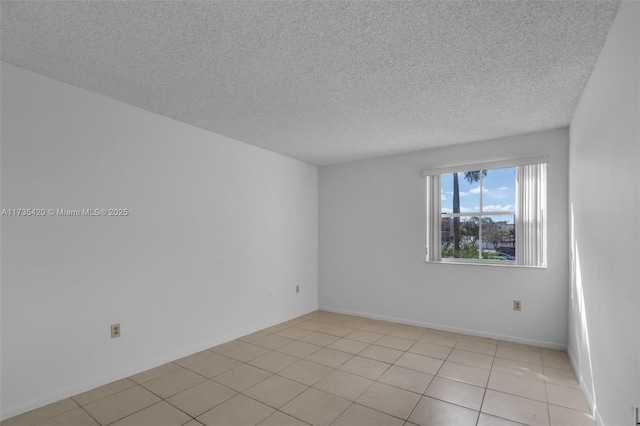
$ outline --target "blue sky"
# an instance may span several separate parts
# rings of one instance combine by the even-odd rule
[[[483,211],[515,211],[515,167],[489,170],[487,176],[483,177]],[[479,183],[470,184],[464,180],[464,173],[460,173],[459,178],[460,200],[461,212],[470,212],[479,210],[480,202],[480,192]],[[441,194],[442,212],[453,212],[453,174],[446,174],[442,176],[442,187]]]

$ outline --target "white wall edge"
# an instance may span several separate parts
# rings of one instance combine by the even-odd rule
[[[604,423],[599,413],[595,404],[593,396],[590,391],[586,384],[580,369],[579,368],[573,353],[569,347],[567,351],[571,364],[580,384],[580,387],[586,399],[592,414],[593,415],[598,426],[604,426]]]
[[[302,310],[298,313],[276,322],[271,322],[257,329],[247,329],[237,335],[231,336],[225,336],[210,340],[206,344],[184,350],[180,350],[149,362],[143,363],[111,375],[106,376],[98,380],[93,381],[62,390],[8,409],[4,411],[0,414],[0,421],[4,421],[10,418],[24,413],[62,400],[96,388],[128,377],[161,365],[222,344],[261,330],[316,311],[317,307],[310,307]]]
[[[479,337],[483,337],[540,347],[565,351],[567,350],[567,345],[558,343],[534,340],[495,333],[491,333],[475,330],[448,326],[444,325],[411,320],[400,318],[355,311],[327,306],[319,306],[318,310],[323,310],[331,312],[358,316],[373,319],[399,323],[440,330],[450,332],[470,335]]]

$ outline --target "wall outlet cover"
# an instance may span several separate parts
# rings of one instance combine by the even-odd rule
[[[111,325],[111,339],[120,337],[121,333],[121,330],[119,322],[118,324],[115,324]]]

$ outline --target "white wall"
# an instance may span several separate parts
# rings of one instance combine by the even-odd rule
[[[599,424],[632,425],[632,401],[640,404],[640,274],[639,263],[640,226],[638,220],[640,212],[640,128],[640,2],[623,2],[571,123],[570,132],[570,198],[573,228],[571,242],[573,269],[571,284],[570,354],[583,382],[583,386],[597,411]]]
[[[568,194],[568,129],[559,129],[545,132],[320,168],[319,180],[319,304],[322,308],[342,312],[351,312],[378,318],[383,318],[529,343],[564,348],[567,342],[568,258],[567,198]],[[425,263],[425,180],[420,173],[423,169],[447,165],[497,160],[549,153],[552,159],[548,168],[549,252],[547,269]],[[522,300],[522,312],[512,311],[513,299]]]
[[[317,309],[317,168],[288,158],[165,118],[136,108],[2,63],[2,208],[129,208],[129,217],[2,217],[2,291],[1,414],[4,419],[16,414]],[[112,341],[109,331],[110,324],[120,322],[123,336]],[[295,294],[295,285],[301,285],[301,294]]]

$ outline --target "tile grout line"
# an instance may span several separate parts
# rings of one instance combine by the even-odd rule
[[[252,367],[270,374],[242,391],[237,391],[236,395],[242,395],[253,400],[265,405],[275,410],[264,419],[276,412],[280,412],[286,415],[291,416],[280,409],[285,406],[301,394],[294,396],[278,408],[273,407],[243,393],[273,376],[282,377],[289,380],[292,380],[278,374],[289,366],[274,372],[273,372],[251,364],[249,362],[271,353],[277,353],[292,356],[297,359],[291,366],[301,361],[311,362],[332,370],[310,385],[293,380],[294,382],[299,383],[307,387],[302,393],[312,389],[343,399],[349,403],[338,415],[331,423],[334,423],[339,418],[351,407],[355,405],[359,405],[396,418],[401,420],[407,423],[412,414],[413,414],[421,399],[427,397],[425,394],[433,384],[434,378],[439,377],[443,379],[475,386],[475,384],[456,379],[451,379],[438,375],[446,362],[467,367],[486,369],[479,367],[449,360],[455,349],[475,354],[484,355],[489,355],[479,350],[471,350],[466,347],[457,346],[464,340],[460,340],[466,335],[460,335],[456,333],[455,344],[451,347],[421,340],[427,336],[431,335],[436,336],[440,334],[438,330],[424,329],[426,331],[420,335],[414,334],[413,337],[404,337],[395,335],[401,332],[402,324],[394,326],[387,326],[387,322],[376,327],[376,320],[372,319],[367,319],[363,320],[355,327],[354,322],[350,322],[349,326],[341,325],[341,320],[335,320],[332,322],[328,322],[310,315],[323,311],[316,311],[300,317],[294,322],[282,329],[277,329],[272,332],[265,332],[266,334],[254,340],[242,339],[247,336],[242,336],[229,342],[226,342],[218,346],[237,341],[263,349],[267,351],[261,355],[244,361],[227,356],[225,353],[235,350],[233,348],[229,349],[225,352],[219,352],[213,351],[214,347],[203,350],[202,352],[209,350],[212,354],[211,358],[218,355],[241,362],[238,366],[231,368],[213,376],[210,378],[190,369],[190,366],[201,361],[196,361],[186,365],[179,365],[174,360],[165,364],[174,364],[177,368],[146,381],[139,383],[130,377],[125,378],[134,384],[128,388],[122,390],[99,398],[89,404],[103,400],[119,393],[138,386],[159,398],[159,401],[116,420],[110,424],[117,422],[158,404],[164,402],[186,415],[191,419],[187,423],[194,420],[199,422],[196,418],[170,403],[168,399],[172,397],[209,381],[228,388],[228,386],[218,383],[214,379],[234,369],[244,366]],[[354,401],[341,397],[330,392],[327,392],[315,387],[319,382],[329,375],[335,372],[343,372],[347,374],[355,374],[347,371],[339,369],[350,361],[357,357],[386,364],[386,368],[374,379],[356,374],[354,376],[367,378],[372,381],[359,395]],[[418,356],[435,359],[439,361],[440,365],[421,394],[415,392],[395,385],[389,384],[379,381],[382,376],[390,370],[392,366],[396,366],[400,368],[406,368],[396,364],[398,360],[407,354],[412,354]],[[413,406],[406,419],[401,418],[377,409],[365,406],[356,402],[359,398],[377,383],[401,390],[413,393],[420,397]],[[144,385],[150,382],[161,378],[180,370],[185,370],[204,379],[204,380],[170,395],[165,398],[150,390]],[[489,381],[494,370],[496,358],[505,359],[509,361],[527,363],[527,361],[522,361],[515,359],[502,357],[497,355],[499,347],[502,347],[514,350],[540,353],[541,360],[540,365],[543,373],[541,382],[544,384],[545,399],[547,411],[550,421],[550,406],[547,388],[548,380],[544,363],[544,355],[542,351],[533,351],[529,349],[516,347],[503,344],[498,340],[495,345],[495,349],[491,361],[491,365],[488,370],[489,376],[483,390],[482,398],[475,423],[478,424],[489,388]],[[350,357],[338,365],[327,365],[307,359],[323,349],[327,349],[342,353]],[[400,355],[391,362],[384,361],[365,355],[360,354],[373,346],[393,350],[399,351]],[[296,342],[319,346],[315,350],[303,357],[298,356],[285,353],[278,350],[284,346]],[[443,348],[448,348],[449,352],[444,359],[416,352],[411,352],[411,349],[418,343],[423,343]],[[329,348],[330,345],[342,339],[364,344],[366,346],[355,353],[347,352],[339,349]],[[254,343],[258,340],[270,336],[277,336],[293,340],[278,347],[269,347]],[[387,346],[377,343],[386,337],[405,340],[410,342],[409,346],[405,349],[399,349],[398,346]],[[381,335],[377,339],[369,342],[364,342],[347,337],[357,331]],[[316,333],[326,336],[330,336],[336,338],[328,344],[321,344],[303,341],[309,336]],[[294,338],[278,335],[278,333],[295,327],[308,331],[307,334]],[[354,330],[346,334],[341,335],[334,335],[321,331],[332,326],[346,328]],[[324,323],[325,325],[319,328],[311,329],[299,326],[307,321],[313,321],[317,323]],[[97,422],[97,420],[81,405],[75,401],[74,397],[69,398],[90,417]],[[519,395],[510,392],[496,391],[503,394],[514,396],[533,401],[537,400]],[[503,374],[522,379],[535,380],[531,378],[520,376],[509,371]],[[433,399],[468,409],[469,407],[444,400],[439,398],[433,397]],[[199,415],[198,417],[224,403],[233,397],[230,398],[215,405]],[[342,324],[349,320],[358,321],[358,317],[343,319]],[[454,336],[447,336],[455,333],[442,334],[444,339],[453,337]],[[572,389],[572,387],[560,383],[559,386],[563,388]],[[579,411],[572,408],[559,405],[559,407],[570,409],[579,413]],[[560,367],[553,367],[559,370],[570,371],[570,370]],[[264,329],[248,334],[250,335],[263,332]],[[487,343],[483,340],[477,339],[478,342]],[[199,353],[197,352],[182,358],[188,357]],[[414,370],[410,367],[409,370],[418,371],[422,370]],[[560,355],[552,354],[551,355],[560,357]],[[472,340],[476,336],[470,336]],[[407,332],[412,331],[407,328]],[[277,327],[277,325],[268,328]],[[560,359],[557,364],[560,365]],[[534,362],[531,364],[538,364]]]
[[[409,419],[422,399],[423,398],[427,396],[425,394],[444,365],[446,361],[446,359],[441,361],[443,362],[442,363],[433,376],[433,377],[423,392],[423,393],[418,401],[414,406],[409,415],[405,421],[405,423],[409,421]],[[451,350],[448,355],[447,358],[449,357],[455,346],[451,348]],[[459,341],[459,338],[456,342],[456,346]]]
[[[78,404],[83,411],[91,418],[97,423],[95,424],[101,425],[101,423],[86,410],[85,410],[83,406],[80,406],[80,404]]]
[[[484,405],[484,401],[486,396],[489,384],[489,382],[491,378],[491,374],[492,374],[496,356],[495,357],[495,353],[492,360],[491,368],[489,371],[489,375],[487,379],[487,382],[484,388],[482,399],[480,405],[478,417],[476,422],[476,426],[478,426],[479,420],[480,422],[480,417],[483,412],[482,409]],[[496,347],[496,354],[497,352],[497,345]]]

